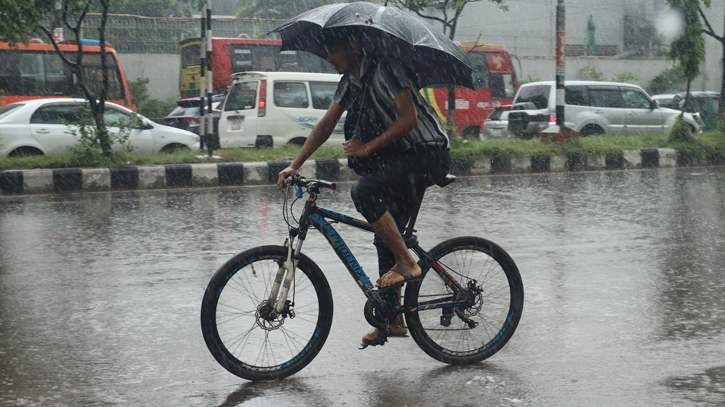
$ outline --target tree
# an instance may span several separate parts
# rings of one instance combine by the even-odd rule
[[[91,89],[83,68],[83,45],[81,40],[81,26],[94,0],[83,0],[77,3],[67,0],[63,3],[62,16],[62,21],[65,26],[72,31],[78,44],[79,50],[74,61],[61,51],[52,37],[52,32],[44,24],[39,27],[55,47],[56,51],[66,65],[70,67],[77,81],[77,85],[83,93],[89,104],[90,111],[96,125],[95,135],[104,156],[112,160],[114,156],[111,148],[112,140],[104,121],[105,101],[109,85],[109,73],[106,59],[105,38],[105,30],[110,0],[99,0],[102,14],[99,30],[99,39],[101,46],[100,58],[101,62],[101,89]]]
[[[688,104],[691,83],[700,73],[700,64],[705,58],[704,39],[702,35],[703,29],[698,14],[699,10],[700,0],[667,0],[672,8],[680,13],[684,21],[684,29],[679,38],[672,42],[669,54],[669,58],[678,62],[682,70],[683,75],[687,82],[686,91],[685,105]],[[684,113],[684,104],[682,112]]]
[[[716,40],[720,43],[723,54],[723,58],[725,58],[725,36],[720,36],[716,34],[704,12],[702,7],[699,7],[698,10],[701,18],[707,28],[702,30],[703,32]],[[725,66],[723,66],[722,76],[722,80],[718,111],[719,121],[721,124],[725,123]],[[710,0],[703,0],[703,5],[709,9],[711,2]]]
[[[335,3],[335,0],[240,0],[241,9],[237,12],[237,16],[245,18],[274,19],[287,19],[304,12],[326,4]]]
[[[52,37],[54,0],[15,1],[11,0],[0,0],[2,7],[0,14],[0,35],[9,39],[14,43],[21,42],[34,32],[42,32],[55,47],[57,53],[66,66],[70,68],[75,76],[77,85],[88,101],[90,110],[96,125],[95,136],[104,156],[112,161],[114,157],[111,147],[112,143],[111,137],[105,125],[103,115],[106,97],[109,86],[109,72],[106,62],[106,52],[105,47],[101,46],[101,86],[92,90],[83,68],[83,45],[81,41],[81,26],[95,0],[64,0],[62,6],[61,23],[73,33],[78,45],[78,53],[74,55],[67,55],[61,51]],[[102,16],[99,31],[100,44],[105,44],[105,29],[110,0],[98,0]]]
[[[419,17],[437,22],[442,24],[443,31],[452,41],[454,39],[459,18],[467,4],[484,0],[392,0],[392,2],[402,8],[410,10],[417,14]],[[448,87],[448,114],[447,124],[455,129],[455,90],[452,85]],[[508,10],[507,6],[501,5],[504,0],[487,0],[499,4],[502,9]],[[431,7],[440,12],[430,11]]]

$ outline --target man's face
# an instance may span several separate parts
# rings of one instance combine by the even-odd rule
[[[329,46],[325,46],[328,56],[327,60],[339,74],[343,74],[349,71],[354,57],[354,50],[350,44],[342,44],[344,45]]]

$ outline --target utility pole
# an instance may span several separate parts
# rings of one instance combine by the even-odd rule
[[[212,63],[212,40],[211,19],[212,11],[211,4],[212,0],[205,0],[202,7],[200,19],[201,25],[200,68],[200,99],[199,103],[200,111],[200,119],[199,132],[202,142],[202,147],[206,147],[209,158],[212,158],[216,140],[213,140],[213,124],[212,101],[213,86]]]
[[[565,87],[564,88],[565,72],[565,11],[564,0],[558,0],[556,11],[556,71],[555,75],[556,81],[556,125],[560,127],[564,125]]]
[[[564,0],[558,0],[556,10],[556,66],[555,70],[556,88],[556,124],[542,131],[541,136],[543,140],[557,140],[562,141],[569,137],[575,137],[579,135],[565,125],[565,28],[565,9]]]

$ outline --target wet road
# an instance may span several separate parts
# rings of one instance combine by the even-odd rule
[[[231,375],[215,362],[206,348],[199,327],[200,302],[209,277],[228,258],[245,248],[263,244],[282,244],[286,230],[281,218],[282,196],[272,187],[161,191],[50,196],[0,197],[0,405],[15,406],[288,406],[311,405],[350,406],[506,406],[725,406],[725,217],[725,170],[721,168],[687,169],[466,178],[444,189],[430,189],[418,226],[423,247],[457,235],[482,235],[502,245],[518,263],[526,290],[523,318],[512,340],[490,360],[468,367],[448,367],[423,354],[410,338],[394,338],[386,346],[357,351],[358,340],[369,329],[362,314],[364,299],[324,240],[317,234],[309,236],[304,250],[326,272],[335,297],[335,314],[330,337],[318,357],[299,374],[279,382],[251,383]],[[340,226],[339,231],[369,273],[376,264],[370,235]],[[320,206],[354,214],[347,183],[336,192],[326,192]]]

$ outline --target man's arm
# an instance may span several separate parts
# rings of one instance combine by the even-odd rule
[[[356,139],[352,139],[344,143],[345,147],[345,152],[347,156],[364,157],[378,150],[383,148],[404,137],[407,133],[418,125],[417,115],[411,92],[408,88],[404,88],[394,99],[394,104],[398,117],[395,122],[381,134],[372,140],[365,144]]]
[[[306,140],[300,152],[289,167],[280,172],[278,178],[278,187],[282,192],[283,188],[283,182],[286,177],[291,174],[297,173],[303,164],[322,144],[328,140],[345,110],[341,105],[333,101],[324,116],[315,126],[310,135]]]

